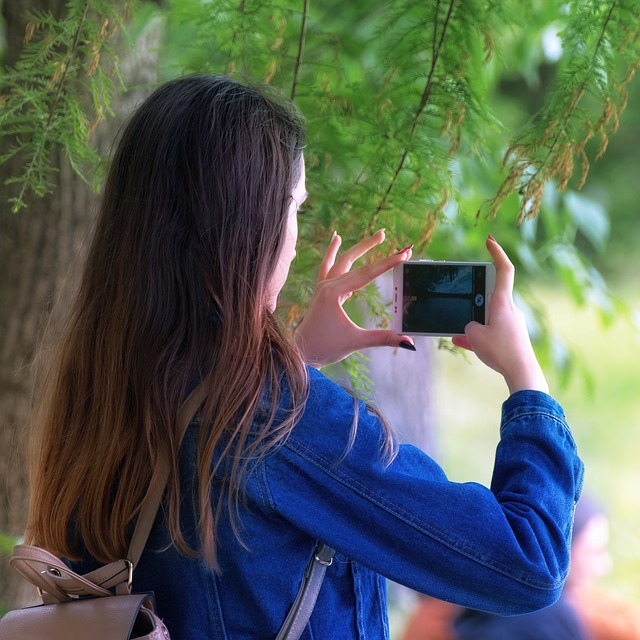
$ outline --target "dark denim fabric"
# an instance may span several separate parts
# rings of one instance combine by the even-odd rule
[[[388,637],[384,576],[420,591],[470,607],[503,614],[517,614],[544,607],[558,599],[568,568],[573,509],[582,487],[583,469],[560,406],[545,393],[525,391],[514,394],[503,404],[501,436],[490,490],[476,483],[451,483],[435,461],[413,446],[402,445],[390,465],[381,460],[382,428],[378,420],[359,404],[357,436],[349,449],[354,399],[319,372],[309,368],[311,390],[304,415],[285,444],[255,466],[249,480],[241,515],[243,547],[233,534],[227,519],[222,520],[218,534],[221,574],[216,574],[199,560],[183,556],[173,548],[161,551],[168,543],[163,517],[158,517],[149,544],[134,575],[134,589],[156,591],[158,613],[165,619],[173,640],[242,639],[274,639],[295,596],[317,538],[338,550],[303,638],[318,640],[378,639]],[[196,512],[191,475],[195,458],[195,429],[191,429],[182,450],[184,504],[181,513],[189,541],[196,546]]]

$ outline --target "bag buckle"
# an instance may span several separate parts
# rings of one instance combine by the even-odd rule
[[[46,569],[41,571],[41,575],[52,575],[56,577],[61,578],[63,573],[56,567],[51,566]],[[44,591],[41,587],[37,586],[36,587],[37,592],[40,598],[44,598]]]
[[[131,592],[133,580],[133,562],[127,559],[124,560],[124,561],[127,567],[128,572],[127,581],[127,587]]]
[[[314,557],[317,562],[327,567],[332,566],[333,559],[335,552],[332,548],[324,544],[320,543],[316,549]]]

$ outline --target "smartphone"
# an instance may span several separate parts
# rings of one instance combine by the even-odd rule
[[[393,278],[393,328],[397,333],[433,336],[451,336],[464,334],[465,325],[472,320],[485,324],[488,320],[488,305],[495,286],[495,266],[489,262],[462,262],[418,260],[401,263],[394,267]]]

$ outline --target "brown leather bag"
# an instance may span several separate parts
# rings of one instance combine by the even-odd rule
[[[18,545],[14,550],[10,564],[41,591],[43,605],[20,609],[8,613],[0,622],[0,639],[5,640],[71,640],[75,638],[87,638],[121,640],[137,639],[152,640],[169,640],[170,636],[164,624],[155,614],[152,594],[130,594],[131,564],[125,560],[103,566],[90,574],[80,575],[72,571],[56,557],[43,549],[27,545]],[[113,585],[116,589],[116,596],[106,588]]]

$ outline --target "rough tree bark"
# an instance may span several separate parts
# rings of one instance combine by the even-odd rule
[[[19,157],[0,167],[0,328],[0,531],[14,535],[21,535],[24,524],[27,491],[25,456],[32,395],[32,366],[41,326],[46,319],[80,235],[85,233],[92,205],[92,197],[87,188],[70,170],[61,156],[58,163],[61,171],[51,176],[57,188],[52,196],[32,201],[28,209],[13,215],[7,202],[11,194],[3,181],[21,171]],[[12,67],[20,55],[25,25],[25,12],[33,10],[48,10],[57,15],[64,10],[64,0],[24,0],[19,3],[3,2],[3,10],[6,26],[6,65]],[[0,569],[0,603],[9,607],[16,603],[16,595],[22,591],[22,582],[9,573],[7,559],[3,559]]]
[[[26,449],[34,393],[33,364],[38,352],[43,327],[47,324],[55,325],[68,308],[78,270],[71,269],[88,232],[95,212],[96,196],[74,173],[62,152],[56,150],[55,165],[59,170],[50,176],[55,188],[54,193],[41,199],[33,198],[27,209],[13,215],[7,202],[12,193],[4,183],[7,178],[22,171],[18,160],[0,167],[0,532],[18,536],[22,534],[25,522],[27,490]],[[6,64],[9,69],[20,56],[25,26],[25,12],[32,10],[48,10],[55,16],[65,10],[65,0],[22,0],[18,3],[5,1],[2,6],[6,29]],[[156,81],[158,38],[161,26],[157,24],[146,32],[134,52],[124,52],[122,67],[128,85],[148,87]],[[8,568],[8,559],[2,557],[0,567],[0,609],[12,607],[34,595],[23,590],[24,581],[16,580]],[[106,149],[120,123],[118,117],[102,125],[96,135],[96,145]],[[115,98],[115,113],[127,113],[131,105],[141,98],[142,90]]]

